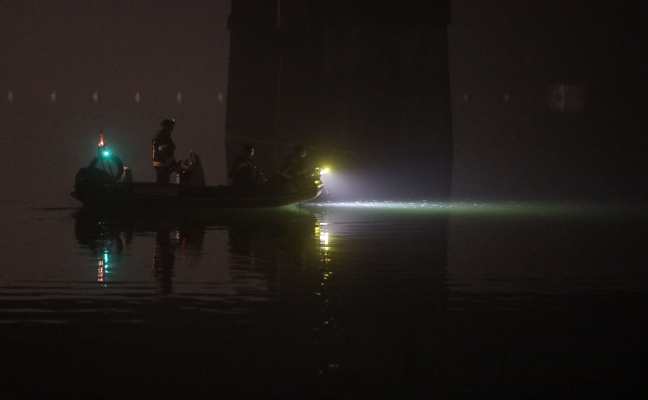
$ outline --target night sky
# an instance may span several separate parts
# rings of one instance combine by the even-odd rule
[[[645,197],[646,149],[640,145],[648,125],[646,99],[646,29],[641,25],[647,9],[643,2],[479,1],[453,0],[452,23],[448,28],[455,150],[455,194],[468,197],[539,198],[561,195],[597,197],[613,194]],[[4,187],[22,187],[28,196],[41,198],[54,190],[56,199],[66,202],[77,169],[93,158],[99,130],[103,128],[109,144],[133,170],[136,180],[154,180],[150,161],[150,139],[163,118],[176,118],[177,157],[185,158],[191,148],[202,154],[208,184],[224,183],[224,137],[227,90],[229,1],[92,1],[57,0],[48,2],[0,0],[3,22],[0,27],[0,117],[3,122],[0,154],[7,168],[0,179]],[[555,90],[567,88],[568,105],[556,105]]]

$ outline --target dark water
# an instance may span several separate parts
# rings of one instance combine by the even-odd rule
[[[638,206],[565,204],[361,203],[329,204],[270,210],[172,213],[144,211],[132,214],[96,215],[71,207],[54,208],[6,200],[0,224],[0,333],[1,344],[0,399],[81,398],[110,399],[135,398],[463,399],[506,398],[542,399],[641,398],[647,388],[645,376],[648,365],[648,234],[646,209]]]

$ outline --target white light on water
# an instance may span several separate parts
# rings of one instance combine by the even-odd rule
[[[339,202],[330,202],[314,204],[313,205],[322,207],[343,208],[365,208],[388,209],[411,209],[432,208],[436,209],[447,208],[449,203],[433,202],[422,201],[418,202],[379,201],[359,201],[347,202],[341,201]]]
[[[304,204],[307,206],[329,208],[367,210],[408,212],[417,213],[447,213],[459,215],[498,215],[515,214],[533,216],[595,214],[609,214],[614,212],[614,207],[601,208],[595,204],[579,203],[565,203],[510,201],[490,202],[434,201],[423,200],[415,201],[340,201]],[[623,207],[617,207],[618,211],[622,211]]]
[[[319,235],[320,244],[324,246],[328,246],[329,242],[329,233],[326,231],[322,230]]]

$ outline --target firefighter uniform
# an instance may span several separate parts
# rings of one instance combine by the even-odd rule
[[[156,134],[152,141],[152,151],[153,165],[157,174],[156,182],[162,184],[169,183],[171,172],[176,168],[176,162],[174,154],[176,147],[171,137],[171,133],[175,124],[172,120],[164,120],[161,125],[161,129]]]

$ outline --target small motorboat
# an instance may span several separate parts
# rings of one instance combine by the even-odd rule
[[[131,171],[125,167],[120,159],[108,151],[101,136],[97,157],[93,158],[88,167],[80,168],[75,177],[74,191],[70,194],[87,207],[100,208],[105,210],[131,208],[257,208],[278,207],[310,201],[318,197],[325,188],[321,180],[321,170],[317,168],[305,179],[296,181],[277,176],[247,184],[206,186],[200,156],[191,150],[189,158],[177,168],[178,178],[177,183],[161,184],[150,182],[134,182]]]

